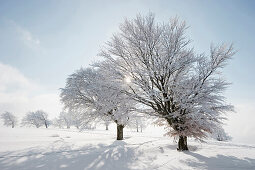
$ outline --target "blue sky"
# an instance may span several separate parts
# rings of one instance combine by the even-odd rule
[[[66,77],[74,71],[82,66],[87,66],[97,59],[96,55],[105,41],[109,40],[112,34],[118,30],[118,25],[122,22],[125,17],[132,18],[138,13],[146,15],[149,11],[156,14],[156,19],[160,22],[166,22],[171,17],[177,16],[186,21],[190,27],[187,32],[187,36],[193,40],[192,44],[198,52],[208,52],[211,43],[219,44],[224,42],[229,43],[233,42],[235,47],[238,52],[228,66],[223,70],[224,76],[229,82],[233,83],[226,93],[227,100],[236,106],[236,113],[229,115],[229,120],[227,129],[242,142],[245,137],[238,135],[236,131],[241,127],[247,132],[253,131],[255,137],[255,126],[246,124],[252,124],[255,119],[255,75],[254,77],[255,69],[254,65],[255,61],[254,51],[255,47],[254,39],[255,25],[255,1],[206,1],[202,0],[194,1],[189,0],[185,1],[165,0],[131,0],[127,1],[113,0],[103,1],[95,0],[91,1],[45,0],[15,0],[9,1],[0,1],[0,65],[0,111],[9,110],[22,114],[27,110],[35,109],[35,106],[46,110],[53,115],[62,109],[58,101],[59,88],[64,87]]]

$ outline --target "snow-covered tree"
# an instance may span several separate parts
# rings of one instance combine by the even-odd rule
[[[63,121],[58,118],[54,118],[52,122],[54,124],[52,125],[59,128],[63,128],[64,124],[63,125]]]
[[[51,122],[48,118],[48,114],[45,112],[41,110],[36,111],[35,113],[44,125],[47,129],[48,128]]]
[[[68,112],[61,112],[58,119],[60,120],[58,121],[62,123],[62,125],[66,126],[67,129],[69,129],[73,122],[72,119],[72,114]]]
[[[209,134],[209,138],[210,137],[219,141],[228,141],[232,140],[232,137],[227,133],[225,131],[222,127],[215,127],[215,129],[214,129],[212,134]]]
[[[132,129],[135,128],[137,132],[143,132],[143,129],[146,128],[147,124],[147,120],[149,119],[148,116],[140,114],[137,114],[135,115],[129,120],[128,127]]]
[[[109,126],[111,123],[111,121],[106,119],[104,120],[103,121],[106,128],[105,129],[105,130],[109,130]]]
[[[23,116],[22,122],[21,124],[25,126],[29,126],[33,125],[38,128],[43,125],[41,121],[37,116],[35,113],[36,112],[30,112],[26,114],[24,118]]]
[[[49,125],[50,123],[50,122],[48,118],[48,114],[45,112],[41,110],[37,110],[39,111],[32,112],[28,112],[22,120],[22,124],[25,125],[33,125],[38,128],[44,125],[47,129]]]
[[[108,116],[103,116],[102,114],[102,117],[97,117],[99,118],[95,120],[96,122],[100,124],[105,126],[105,130],[109,130],[109,125],[113,122],[111,118]],[[128,122],[130,120],[129,118]]]
[[[222,95],[222,93],[228,84],[221,78],[219,69],[224,67],[224,66],[234,53],[232,45],[211,46],[209,55],[201,54],[196,54],[190,44],[190,40],[185,35],[186,26],[185,22],[181,22],[176,18],[172,19],[167,23],[156,23],[153,13],[145,17],[138,15],[135,19],[131,20],[126,19],[124,23],[120,25],[120,32],[113,35],[111,40],[107,42],[100,55],[106,59],[102,68],[103,72],[115,78],[115,81],[120,81],[124,78],[130,83],[126,83],[127,88],[122,91],[124,93],[145,106],[143,112],[151,115],[155,115],[167,122],[169,129],[168,134],[179,138],[178,145],[178,150],[188,150],[187,141],[187,137],[193,137],[197,139],[202,139],[207,137],[206,133],[212,133],[213,126],[219,126],[223,119],[223,113],[234,109],[231,105],[226,104],[225,99]]]
[[[77,117],[75,118],[79,119],[80,123],[81,130],[90,129],[95,129],[98,122],[100,122],[99,116],[98,118],[96,115],[95,113],[94,115],[95,110],[92,110],[89,108],[85,109],[79,109],[79,111],[75,110]]]
[[[68,109],[74,112],[82,113],[83,120],[100,119],[104,117],[108,117],[117,124],[117,140],[123,140],[123,129],[125,125],[126,125],[135,103],[129,99],[126,95],[120,92],[122,89],[120,82],[112,80],[110,76],[105,75],[98,69],[87,68],[85,69],[81,68],[81,69],[77,71],[68,77],[65,88],[61,89],[61,100],[64,104],[66,109]]]
[[[74,126],[78,129],[81,127],[82,123],[82,119],[79,117],[80,113],[74,112],[69,113],[71,114],[72,124]]]
[[[13,128],[16,126],[18,121],[17,120],[16,116],[13,114],[9,112],[4,112],[6,113],[1,114],[1,118],[3,121],[5,126],[11,126]]]

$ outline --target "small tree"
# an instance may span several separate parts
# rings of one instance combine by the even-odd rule
[[[214,129],[212,134],[209,134],[210,137],[219,141],[229,141],[233,138],[232,137],[228,135],[222,127],[215,127],[215,129]]]
[[[13,129],[17,124],[17,120],[16,116],[13,116],[15,115],[9,112],[6,112],[2,114],[1,117],[4,122],[4,125],[7,126],[11,126]]]
[[[71,113],[67,112],[61,112],[59,116],[59,121],[63,123],[62,124],[66,126],[67,129],[69,129],[72,124],[72,117]]]
[[[22,120],[22,124],[25,125],[33,125],[38,128],[43,125],[47,128],[48,128],[50,121],[48,119],[48,114],[45,112],[41,110],[37,110],[39,111],[31,112],[27,113],[23,119]]]
[[[109,126],[111,122],[110,120],[105,120],[103,121],[106,128],[105,130],[109,130]]]
[[[105,126],[105,130],[109,130],[109,126],[112,122],[112,120],[107,116],[104,116],[100,117],[100,119],[96,120]]]
[[[54,124],[52,125],[59,128],[63,128],[64,124],[63,126],[63,121],[58,118],[54,118],[52,122]]]
[[[138,114],[134,116],[129,120],[128,126],[131,128],[135,128],[138,133],[140,129],[140,131],[141,133],[146,126],[146,120],[148,119],[148,115],[147,117],[144,115]]]
[[[72,116],[72,123],[78,130],[80,128],[82,124],[82,120],[78,117],[77,113],[73,113],[71,114]]]
[[[50,120],[48,118],[48,114],[45,112],[41,110],[36,111],[35,113],[44,125],[47,129],[48,128],[50,124]]]

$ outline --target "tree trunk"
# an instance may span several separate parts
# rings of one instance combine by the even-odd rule
[[[14,123],[12,123],[12,128],[14,128]]]
[[[142,132],[142,125],[140,128],[140,132]]]
[[[180,151],[187,151],[188,150],[187,141],[187,136],[179,136],[178,146],[177,150]]]
[[[123,130],[124,126],[122,125],[117,124],[117,140],[123,140]]]
[[[46,122],[45,123],[45,127],[48,128],[48,126]]]
[[[139,127],[137,125],[137,132],[139,132]]]
[[[108,128],[108,124],[106,124],[106,130],[110,130]]]

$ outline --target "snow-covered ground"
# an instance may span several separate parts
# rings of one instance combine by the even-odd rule
[[[115,128],[111,131],[99,130],[91,130],[80,132],[74,129],[47,129],[41,128],[37,129],[31,128],[6,128],[0,127],[0,169],[3,170],[11,169],[16,170],[29,170],[42,169],[46,170],[63,169],[69,169],[73,170],[86,169],[97,170],[95,169],[114,170],[139,169],[157,170],[170,169],[206,169],[225,170],[234,169],[238,170],[249,169],[255,169],[255,146],[251,146],[239,144],[211,141],[204,143],[189,141],[189,152],[178,152],[172,138],[166,137],[162,137],[161,134],[151,134],[148,132],[140,133],[124,130],[125,141],[115,141]]]

